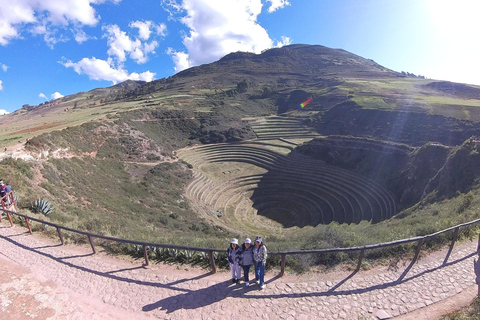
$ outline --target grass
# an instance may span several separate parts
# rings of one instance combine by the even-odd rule
[[[439,320],[461,320],[480,319],[480,297],[476,297],[471,303],[468,307],[466,307],[459,311],[445,315],[439,318]]]
[[[207,163],[201,158],[195,158],[195,150],[184,151],[179,157],[191,162],[166,163],[164,159],[173,159],[173,151],[201,142],[208,143],[238,138],[242,140],[253,138],[252,131],[275,134],[300,144],[309,140],[295,135],[301,129],[309,129],[303,121],[310,117],[322,122],[327,109],[350,98],[369,112],[360,115],[379,117],[379,122],[365,122],[364,131],[353,131],[353,135],[370,135],[373,127],[379,140],[386,131],[383,121],[393,112],[373,114],[372,110],[404,110],[413,105],[419,112],[476,120],[480,119],[477,109],[480,100],[458,98],[424,87],[430,80],[403,78],[390,78],[385,80],[349,77],[348,73],[322,80],[324,70],[320,68],[313,78],[303,76],[293,79],[281,77],[256,76],[246,93],[232,92],[247,74],[232,73],[237,79],[222,76],[222,82],[215,82],[198,71],[198,78],[174,77],[147,84],[153,89],[144,89],[127,97],[118,89],[104,89],[97,97],[91,92],[60,100],[58,104],[0,118],[0,145],[12,146],[19,140],[30,140],[29,147],[36,151],[66,148],[75,156],[70,159],[50,159],[32,163],[9,160],[0,161],[0,176],[9,181],[22,199],[22,210],[27,210],[30,202],[38,197],[52,200],[56,211],[46,218],[68,227],[130,239],[224,249],[232,237],[263,236],[270,251],[346,247],[384,242],[427,234],[479,217],[479,190],[471,187],[432,203],[426,200],[409,205],[395,217],[375,224],[364,222],[349,225],[333,223],[328,225],[282,228],[280,223],[264,217],[255,217],[256,211],[251,209],[245,217],[253,192],[227,185],[228,192],[219,207],[227,208],[224,217],[202,216],[194,205],[185,199],[183,192],[193,178],[191,168],[203,173],[211,182],[203,188],[212,188],[233,177],[266,173],[266,169],[240,162]],[[410,188],[416,182],[408,179],[398,182],[394,169],[378,172],[378,153],[359,152],[353,144],[342,148],[325,148],[324,156],[333,162],[364,173],[375,172],[386,185],[393,185],[399,190]],[[351,263],[357,258],[356,254],[328,254],[289,258],[286,265],[291,269],[302,270],[319,263],[329,266],[341,262]],[[279,103],[283,103],[287,111],[299,103],[291,95],[295,90],[316,96],[309,109],[290,112],[291,118],[267,117],[279,111]],[[411,254],[411,245],[368,252],[365,265],[378,261],[383,262],[397,256]],[[283,156],[289,154],[293,145],[277,140],[264,140],[263,148]],[[151,251],[157,259],[193,261],[198,258],[182,252]],[[405,176],[421,177],[424,167],[413,161],[403,172]],[[449,234],[425,245],[431,249],[448,241]],[[126,250],[138,255],[138,248],[109,245],[112,250]],[[270,98],[261,95],[259,88],[276,88]],[[477,230],[472,228],[460,234],[464,238],[472,236]],[[383,158],[388,165],[398,160],[393,156]],[[299,123],[297,129],[284,126],[293,122]],[[277,257],[270,257],[269,264],[279,263]],[[422,188],[410,190],[412,194],[421,194]],[[217,92],[218,87],[230,93]],[[71,241],[82,241],[70,235]],[[241,195],[245,202],[236,202]],[[317,71],[309,65],[307,70]],[[269,67],[264,70],[271,74]]]

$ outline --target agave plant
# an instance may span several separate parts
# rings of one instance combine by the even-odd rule
[[[38,198],[33,204],[31,208],[33,212],[37,213],[41,213],[47,216],[52,213],[54,209],[52,206],[50,201],[43,199]]]

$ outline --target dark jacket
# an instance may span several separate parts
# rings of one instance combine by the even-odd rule
[[[239,264],[241,263],[241,259],[242,249],[238,244],[236,249],[233,249],[231,245],[230,245],[227,250],[227,257],[228,261],[230,264],[234,264],[235,262]]]

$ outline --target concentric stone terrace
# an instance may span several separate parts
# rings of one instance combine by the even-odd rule
[[[181,151],[179,155],[185,161],[191,164],[196,172],[196,177],[187,189],[187,196],[199,212],[209,216],[222,216],[218,219],[231,226],[242,226],[242,230],[259,231],[259,225],[265,228],[265,217],[280,228],[324,224],[334,222],[352,224],[365,220],[375,222],[390,218],[396,211],[395,202],[391,194],[378,184],[359,175],[332,166],[291,151],[292,147],[287,142],[277,141],[255,141],[232,144],[209,145]]]

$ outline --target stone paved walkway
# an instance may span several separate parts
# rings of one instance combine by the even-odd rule
[[[142,267],[142,260],[134,261],[109,256],[103,252],[92,255],[89,247],[69,245],[62,246],[54,239],[49,239],[38,233],[30,235],[20,226],[9,227],[4,221],[0,226],[0,262],[2,266],[2,274],[0,278],[0,319],[178,319],[244,319],[247,313],[259,319],[377,319],[398,316],[431,305],[465,291],[476,288],[474,281],[473,260],[476,256],[477,241],[470,241],[456,245],[447,263],[443,265],[446,254],[446,249],[423,257],[405,274],[408,263],[398,263],[397,268],[379,267],[354,274],[345,270],[297,276],[289,275],[279,278],[274,270],[266,275],[266,289],[260,291],[257,285],[246,288],[242,285],[231,285],[229,272],[210,273],[206,270],[191,267],[156,264],[147,268]]]

